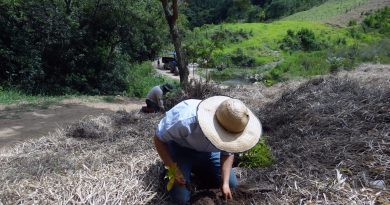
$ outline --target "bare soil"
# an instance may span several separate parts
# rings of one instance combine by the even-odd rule
[[[63,128],[73,122],[81,119],[87,116],[94,116],[112,113],[121,110],[126,110],[127,112],[140,109],[145,101],[135,99],[123,98],[119,98],[117,97],[113,103],[101,102],[86,102],[76,99],[68,99],[56,104],[43,108],[38,106],[24,105],[20,105],[0,106],[0,149],[7,146],[13,145],[19,142],[34,138],[42,137],[54,132],[58,128]]]
[[[331,19],[326,21],[327,23],[338,26],[347,26],[350,21],[352,20],[356,20],[357,22],[361,22],[364,18],[366,14],[385,7],[386,6],[390,6],[390,0],[371,0],[370,2],[363,5],[344,14],[339,16],[337,16]]]

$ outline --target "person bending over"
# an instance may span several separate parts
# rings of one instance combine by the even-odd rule
[[[149,92],[147,95],[146,100],[147,109],[150,110],[152,111],[150,112],[156,112],[165,111],[164,105],[163,98],[164,95],[169,92],[173,89],[173,85],[167,83],[167,84],[162,85],[153,87]]]
[[[257,144],[262,133],[262,128],[261,123],[255,115],[239,100],[224,96],[213,96],[202,101],[193,99],[183,101],[175,106],[167,112],[165,117],[158,124],[154,138],[155,147],[165,166],[172,170],[176,169],[175,176],[175,182],[169,193],[172,201],[178,204],[185,204],[189,202],[190,198],[190,191],[188,188],[191,181],[191,173],[202,177],[200,180],[220,188],[225,199],[232,199],[232,194],[231,189],[237,187],[237,180],[232,167],[234,159],[234,153],[239,153],[248,150]],[[168,184],[167,178],[164,183]]]

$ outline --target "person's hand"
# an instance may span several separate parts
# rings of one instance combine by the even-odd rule
[[[167,173],[165,177],[165,179],[168,179],[167,190],[170,191],[175,183],[181,186],[185,186],[186,184],[185,178],[184,177],[180,169],[177,165],[178,164],[174,163],[170,165],[165,167],[167,169]]]
[[[182,186],[185,186],[186,182],[184,177],[180,169],[178,168],[180,167],[177,167],[175,175],[175,182],[178,184]]]
[[[221,191],[225,200],[232,199],[233,199],[232,195],[231,190],[228,184],[223,184],[221,187]]]

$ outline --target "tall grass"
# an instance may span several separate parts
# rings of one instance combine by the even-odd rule
[[[127,79],[129,83],[129,87],[126,94],[131,97],[145,97],[152,87],[165,83],[169,82],[172,83],[177,84],[177,82],[169,79],[167,79],[162,76],[157,74],[152,65],[151,62],[148,61],[140,64],[135,64],[130,67],[129,68],[128,76]]]
[[[72,97],[71,95],[61,96],[55,96],[33,95],[25,94],[24,92],[14,89],[8,89],[1,87],[0,88],[0,104],[8,105],[11,104],[37,104],[42,103],[49,104],[61,101],[61,100]]]
[[[272,62],[276,62],[282,60],[284,57],[279,52],[279,43],[286,34],[287,30],[297,31],[304,28],[312,30],[318,36],[327,41],[334,41],[339,38],[346,38],[347,44],[352,44],[354,40],[350,37],[347,36],[348,32],[346,29],[340,29],[328,26],[322,23],[314,22],[290,21],[277,21],[279,22],[267,23],[246,23],[224,24],[214,26],[208,25],[196,30],[198,36],[202,36],[202,38],[187,38],[186,41],[191,43],[198,39],[211,41],[210,37],[215,33],[227,30],[231,32],[238,32],[238,31],[250,33],[250,37],[236,42],[233,41],[225,42],[211,52],[211,60],[218,63],[221,62],[228,62],[232,56],[237,56],[237,53],[242,53],[243,58],[254,59],[254,66],[260,66]]]

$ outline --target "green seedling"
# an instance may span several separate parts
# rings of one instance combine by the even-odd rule
[[[177,173],[178,167],[177,169],[177,165],[176,163],[171,166],[172,167],[165,166],[165,169],[167,169],[167,172],[165,177],[164,178],[164,179],[168,179],[169,180],[167,185],[167,189],[169,192],[172,188],[176,179],[180,179],[184,177],[181,175],[182,176],[177,176],[176,171]]]

